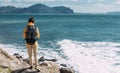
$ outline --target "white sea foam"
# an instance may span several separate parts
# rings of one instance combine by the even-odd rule
[[[59,64],[61,64],[61,63],[69,65],[73,67],[76,71],[76,73],[120,73],[120,53],[119,55],[120,49],[120,45],[119,43],[105,42],[81,42],[69,40],[65,39],[65,40],[60,41],[57,43],[60,47],[61,48],[57,49],[63,51],[59,53],[62,53],[60,54],[56,51],[55,51],[51,48],[43,48],[39,46],[38,51],[39,56],[37,57],[45,56],[45,58],[55,58],[57,59]],[[27,50],[25,46],[23,47],[24,46],[15,45],[17,44],[12,45],[8,44],[4,45],[5,44],[0,44],[1,49],[2,48],[11,54],[11,55],[15,53],[19,53],[21,55],[26,58],[28,57],[27,54]],[[62,56],[64,55],[65,57]],[[67,59],[64,59],[65,58]]]
[[[19,51],[15,50],[17,49],[12,45],[6,45],[0,44],[0,48],[2,48],[4,50],[9,51],[10,54],[12,54]]]
[[[27,50],[25,46],[24,47],[16,44],[12,45],[13,44],[0,44],[0,48],[1,48],[6,51],[11,55],[15,54],[13,53],[18,53],[24,58],[28,58]],[[65,60],[58,55],[58,53],[49,48],[41,48],[39,45],[38,50],[38,57],[39,59],[42,55],[43,56],[48,59],[56,59],[59,61],[57,63],[61,64],[59,63],[65,63]]]
[[[26,52],[25,54],[26,49],[24,49],[24,47],[16,45],[17,44],[11,45],[13,44],[5,44],[7,45],[3,44],[0,44],[0,48],[1,48],[6,51],[11,55],[15,54],[13,53],[18,53],[24,57],[26,58]]]
[[[77,73],[120,73],[120,65],[116,65],[116,64],[120,64],[120,55],[117,55],[116,52],[119,51],[120,51],[120,44],[118,43],[102,42],[80,42],[64,39],[66,40],[63,40],[57,43],[60,45],[60,49],[62,49],[64,53],[69,59],[68,61],[70,65],[71,64],[74,68],[75,69],[77,69],[75,70],[79,72]]]

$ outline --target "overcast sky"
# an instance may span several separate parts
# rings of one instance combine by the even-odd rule
[[[34,4],[41,3],[46,5],[49,6],[53,7],[54,6],[66,6],[71,8],[75,11],[74,12],[91,13],[102,13],[114,11],[120,11],[120,0],[0,0],[0,6],[5,6],[10,5],[18,7],[26,7],[30,6]]]

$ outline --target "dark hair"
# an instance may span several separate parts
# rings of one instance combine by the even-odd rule
[[[28,21],[29,22],[35,23],[34,22],[34,18],[32,17],[30,17]]]

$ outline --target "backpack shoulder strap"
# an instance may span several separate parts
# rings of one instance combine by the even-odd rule
[[[34,27],[36,31],[37,27],[36,25],[31,26],[27,25],[26,28],[33,27]]]
[[[37,28],[37,27],[38,26],[34,25],[36,31]]]

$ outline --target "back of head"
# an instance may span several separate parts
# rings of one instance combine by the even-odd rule
[[[32,17],[30,17],[28,21],[29,22],[35,23],[34,22],[34,18]]]

